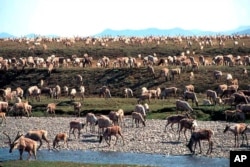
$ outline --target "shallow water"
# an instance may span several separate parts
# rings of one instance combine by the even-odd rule
[[[223,158],[211,158],[199,156],[193,156],[189,155],[183,156],[173,156],[154,154],[133,153],[109,152],[103,152],[84,150],[85,151],[79,150],[75,151],[65,150],[56,151],[40,150],[37,154],[37,159],[43,161],[59,161],[91,163],[110,164],[130,164],[154,166],[165,167],[201,167],[199,166],[205,167],[209,167],[213,166],[220,167],[229,167],[229,159]],[[13,154],[9,152],[8,148],[0,148],[0,161],[11,160],[15,160],[19,158],[19,154],[18,150],[14,150]],[[26,159],[28,155],[27,153],[23,153],[23,158]]]

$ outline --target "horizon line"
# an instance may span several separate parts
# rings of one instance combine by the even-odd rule
[[[123,31],[146,31],[151,29],[154,30],[165,31],[179,29],[185,31],[200,31],[200,33],[219,33],[217,34],[224,33],[233,33],[233,31],[243,31],[250,29],[250,25],[243,25],[236,28],[228,30],[216,31],[211,30],[193,29],[187,29],[179,27],[177,27],[165,29],[154,27],[145,28],[141,29],[117,29],[107,28],[98,33],[97,33],[93,35],[69,35],[63,36],[65,35],[59,35],[52,33],[47,34],[43,35],[38,33],[28,33],[24,35],[15,35],[8,32],[0,32],[0,34],[6,34],[12,36],[12,38],[18,38],[27,36],[31,35],[38,36],[48,36],[65,37],[75,37],[80,36],[89,37],[93,36],[91,37],[99,36],[106,31],[112,31],[116,32]],[[120,35],[123,36],[132,36],[130,35]],[[111,34],[107,35],[105,36],[112,36]],[[241,28],[244,28],[240,30],[237,30]],[[181,34],[177,34],[175,35],[179,35]],[[191,33],[190,36],[192,36]],[[236,33],[238,32],[234,32]],[[135,36],[137,36],[136,34]],[[11,38],[10,36],[9,38]]]

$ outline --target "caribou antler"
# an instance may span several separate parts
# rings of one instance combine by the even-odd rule
[[[14,140],[15,141],[21,137],[22,136],[24,135],[19,131],[18,131],[16,136]]]
[[[11,144],[11,140],[10,136],[5,132],[7,131],[4,131],[3,134],[6,135],[9,141],[9,144]]]
[[[29,160],[32,155],[33,154],[36,160],[36,158],[37,142],[31,139],[24,137],[22,133],[19,131],[18,131],[15,139],[12,143],[10,137],[6,132],[5,130],[3,133],[5,135],[6,135],[9,140],[9,141],[8,145],[9,143],[10,148],[9,152],[12,153],[13,149],[18,149],[19,151],[20,156],[20,160],[22,160],[22,155],[24,150],[25,151],[29,153],[29,156],[28,158]]]

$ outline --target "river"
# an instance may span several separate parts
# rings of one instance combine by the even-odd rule
[[[62,161],[84,163],[110,164],[128,164],[133,165],[133,164],[145,166],[172,167],[209,167],[213,166],[220,167],[229,167],[229,159],[225,158],[211,158],[202,156],[190,155],[179,156],[167,155],[154,154],[134,153],[113,152],[111,151],[105,152],[85,150],[84,151],[80,150],[73,151],[69,150],[52,151],[44,150],[39,150],[37,154],[37,159],[43,161]],[[10,154],[8,148],[0,148],[0,161],[11,160],[15,160],[19,158],[19,154],[18,150],[15,150]],[[26,159],[28,155],[25,151],[23,158]]]

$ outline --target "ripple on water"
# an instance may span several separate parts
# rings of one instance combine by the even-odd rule
[[[74,151],[68,150],[53,151],[43,150],[39,150],[37,156],[37,158],[42,161],[63,161],[85,163],[89,163],[112,164],[129,164],[157,166],[164,167],[166,166],[171,167],[171,166],[176,167],[201,167],[199,166],[205,167],[209,167],[213,166],[220,167],[229,167],[229,159],[223,158],[212,158],[200,156],[193,156],[189,155],[183,156],[163,155],[157,154],[130,153],[126,153],[111,151],[96,151],[84,150],[86,151],[78,150]],[[10,160],[14,160],[18,159],[19,155],[18,149],[9,155],[8,148],[0,148],[0,161]],[[27,152],[23,156],[24,159],[28,157]]]

